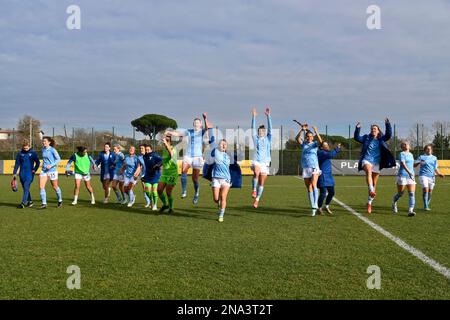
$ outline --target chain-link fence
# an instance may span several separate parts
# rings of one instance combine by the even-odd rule
[[[159,143],[144,136],[132,127],[118,127],[112,126],[104,131],[94,127],[84,127],[42,128],[43,135],[52,137],[55,141],[57,149],[62,159],[68,159],[75,151],[77,146],[86,146],[93,157],[97,157],[106,142],[119,145],[122,150],[127,150],[129,146],[144,143],[151,144],[155,150],[160,151],[161,147]],[[273,129],[272,153],[272,161],[278,161],[278,174],[285,175],[294,175],[299,173],[299,165],[301,154],[301,150],[295,139],[299,127],[290,127],[280,126]],[[353,139],[354,125],[331,127],[326,125],[318,127],[323,140],[328,141],[333,146],[340,143],[342,148],[336,159],[355,160],[359,158],[361,145]],[[40,136],[32,129],[24,133],[14,129],[10,130],[0,130],[0,160],[13,160],[21,147],[23,139],[31,140],[32,145],[35,150],[40,150],[41,146]],[[425,137],[421,126],[417,125],[416,132],[410,132],[408,139],[402,139],[398,137],[395,124],[393,126],[393,137],[388,143],[391,150],[397,157],[401,151],[399,146],[402,141],[409,140],[415,157],[422,153],[423,148],[432,138]],[[251,130],[237,127],[227,129],[216,127],[215,132],[218,138],[225,137],[230,141],[228,132],[234,132],[241,144],[245,146],[245,159],[251,159],[253,146],[251,139]],[[449,140],[450,136],[447,127],[442,126],[435,131],[433,140],[434,146],[434,154],[441,160],[450,159]],[[180,157],[183,153],[180,147]],[[362,133],[366,133],[363,128]]]

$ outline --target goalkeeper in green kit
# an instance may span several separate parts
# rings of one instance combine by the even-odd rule
[[[66,175],[70,175],[72,173],[69,169],[72,162],[74,163],[75,189],[74,187],[74,200],[71,205],[77,205],[79,192],[80,192],[81,181],[83,180],[88,191],[91,197],[91,204],[95,204],[95,199],[92,186],[90,181],[91,179],[90,173],[90,169],[91,165],[94,170],[96,170],[96,166],[94,161],[92,157],[88,153],[86,147],[79,146],[77,148],[77,152],[72,155],[67,164],[66,169]]]
[[[178,173],[177,152],[176,148],[172,145],[172,141],[171,136],[166,133],[163,138],[164,148],[162,154],[162,175],[160,178],[157,191],[163,205],[160,210],[160,212],[164,212],[165,210],[169,209],[169,213],[173,213],[173,201],[174,201],[172,193],[173,190],[176,185],[178,178]]]

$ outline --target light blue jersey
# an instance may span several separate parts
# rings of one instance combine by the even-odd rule
[[[57,171],[57,166],[61,159],[57,151],[53,147],[49,146],[48,148],[43,148],[42,151],[42,156],[43,160],[42,171],[45,172],[52,172]],[[47,166],[51,166],[51,168],[47,170]]]
[[[141,178],[145,176],[146,171],[145,167],[144,154],[143,156],[142,154],[138,156],[138,159],[141,166]]]
[[[369,161],[370,163],[374,165],[379,164],[381,159],[381,155],[380,140],[378,139],[372,139],[369,145],[368,146],[366,153],[363,160]]]
[[[136,172],[139,165],[140,165],[140,160],[139,162],[138,156],[134,155],[134,156],[127,155],[125,158],[125,160],[126,168],[124,172],[124,176],[128,178],[132,178]]]
[[[420,167],[419,176],[432,177],[436,176],[435,175],[435,171],[438,167],[437,157],[433,155],[429,155],[423,154],[424,155],[420,155],[416,161],[416,163],[420,163]]]
[[[318,144],[316,141],[309,143],[305,141],[303,141],[302,146],[302,150],[301,165],[303,169],[308,168],[319,168],[318,155],[317,156],[318,148]]]
[[[119,172],[123,165],[124,164],[125,156],[122,152],[117,152],[119,153],[115,154],[115,165],[114,174],[117,175],[119,174]]]
[[[252,117],[252,134],[255,150],[253,157],[253,161],[256,161],[262,163],[271,163],[271,151],[272,133],[271,135],[272,125],[271,117],[270,115],[267,117],[268,121],[267,135],[262,137],[259,136],[257,131],[256,124],[256,117]]]
[[[399,156],[400,166],[400,168],[397,175],[400,177],[404,177],[409,178],[409,174],[408,173],[401,164],[403,162],[405,162],[406,166],[410,172],[414,174],[414,158],[412,153],[410,152],[401,152]]]
[[[206,130],[203,129],[196,131],[193,129],[189,129],[187,130],[186,130],[185,134],[188,138],[187,145],[187,150],[186,155],[190,157],[202,157],[203,155],[203,141]]]
[[[229,155],[225,152],[220,151],[217,147],[212,151],[211,155],[213,156],[214,162],[214,166],[212,172],[212,177],[218,179],[222,179],[231,180],[230,169],[229,170],[230,163],[230,159]]]

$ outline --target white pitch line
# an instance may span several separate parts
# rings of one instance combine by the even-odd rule
[[[450,280],[450,270],[442,265],[440,263],[429,257],[419,250],[413,247],[384,229],[366,217],[336,198],[332,199],[348,211],[377,231],[417,258],[431,267],[444,276]]]
[[[395,236],[378,225],[338,199],[335,197],[332,199],[355,216],[386,237],[411,254],[416,257],[420,260],[425,263],[450,280],[450,270],[442,265],[438,262],[431,258],[425,255],[424,253],[408,244],[399,238]],[[300,181],[301,179],[297,177]]]

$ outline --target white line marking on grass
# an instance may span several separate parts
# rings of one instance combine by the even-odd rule
[[[416,257],[420,260],[425,263],[450,280],[450,270],[442,265],[440,263],[429,257],[419,250],[411,246],[399,238],[395,236],[378,225],[366,217],[356,211],[352,208],[341,201],[335,197],[332,199],[355,216],[386,237],[411,254]],[[298,177],[296,177],[300,180],[304,180]]]
[[[391,240],[399,246],[428,265],[447,278],[450,279],[450,270],[442,265],[440,263],[429,257],[419,250],[413,247],[384,229],[366,217],[356,211],[335,197],[334,196],[334,201],[336,202],[348,211],[354,215],[374,229],[386,237]]]

